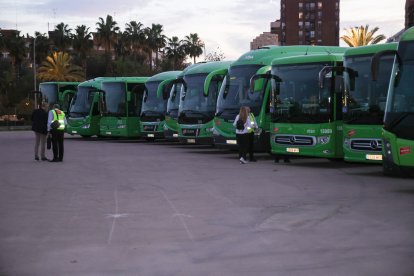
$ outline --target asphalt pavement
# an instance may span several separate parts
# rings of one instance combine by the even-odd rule
[[[64,161],[60,163],[35,161],[33,152],[34,136],[30,131],[0,132],[0,276],[91,275],[260,275],[306,276],[391,275],[414,276],[414,179],[383,177],[379,165],[355,164],[318,159],[295,159],[290,163],[275,164],[268,154],[259,154],[257,163],[239,164],[236,152],[217,149],[208,146],[184,145],[164,141],[152,142],[133,140],[85,139],[66,135]]]

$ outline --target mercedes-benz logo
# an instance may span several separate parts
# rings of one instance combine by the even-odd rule
[[[378,146],[378,141],[376,140],[371,140],[370,145],[372,149],[377,149],[379,145]]]
[[[295,136],[291,136],[289,139],[291,144],[295,144],[296,140]]]

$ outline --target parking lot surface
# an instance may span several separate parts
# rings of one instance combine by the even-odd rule
[[[162,141],[153,143],[136,140],[85,139],[68,136],[65,142],[65,157],[62,163],[34,161],[33,151],[34,135],[31,131],[0,132],[0,276],[17,275],[242,275],[377,275],[414,275],[414,179],[389,178],[381,175],[381,166],[328,161],[321,159],[295,159],[290,163],[275,164],[268,154],[258,154],[258,163],[238,164],[237,153],[204,146],[188,146]]]

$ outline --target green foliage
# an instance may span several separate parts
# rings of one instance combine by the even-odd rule
[[[369,31],[369,25],[364,26],[360,25],[362,26],[357,27],[353,27],[349,29],[346,29],[347,33],[347,34],[341,37],[341,38],[348,46],[353,47],[363,46],[373,44],[377,44],[386,38],[383,34],[377,35],[374,34],[380,29],[376,27]]]

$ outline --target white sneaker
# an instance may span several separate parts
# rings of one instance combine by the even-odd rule
[[[243,164],[244,164],[248,163],[247,159],[246,161],[242,156],[240,159],[240,163]]]

